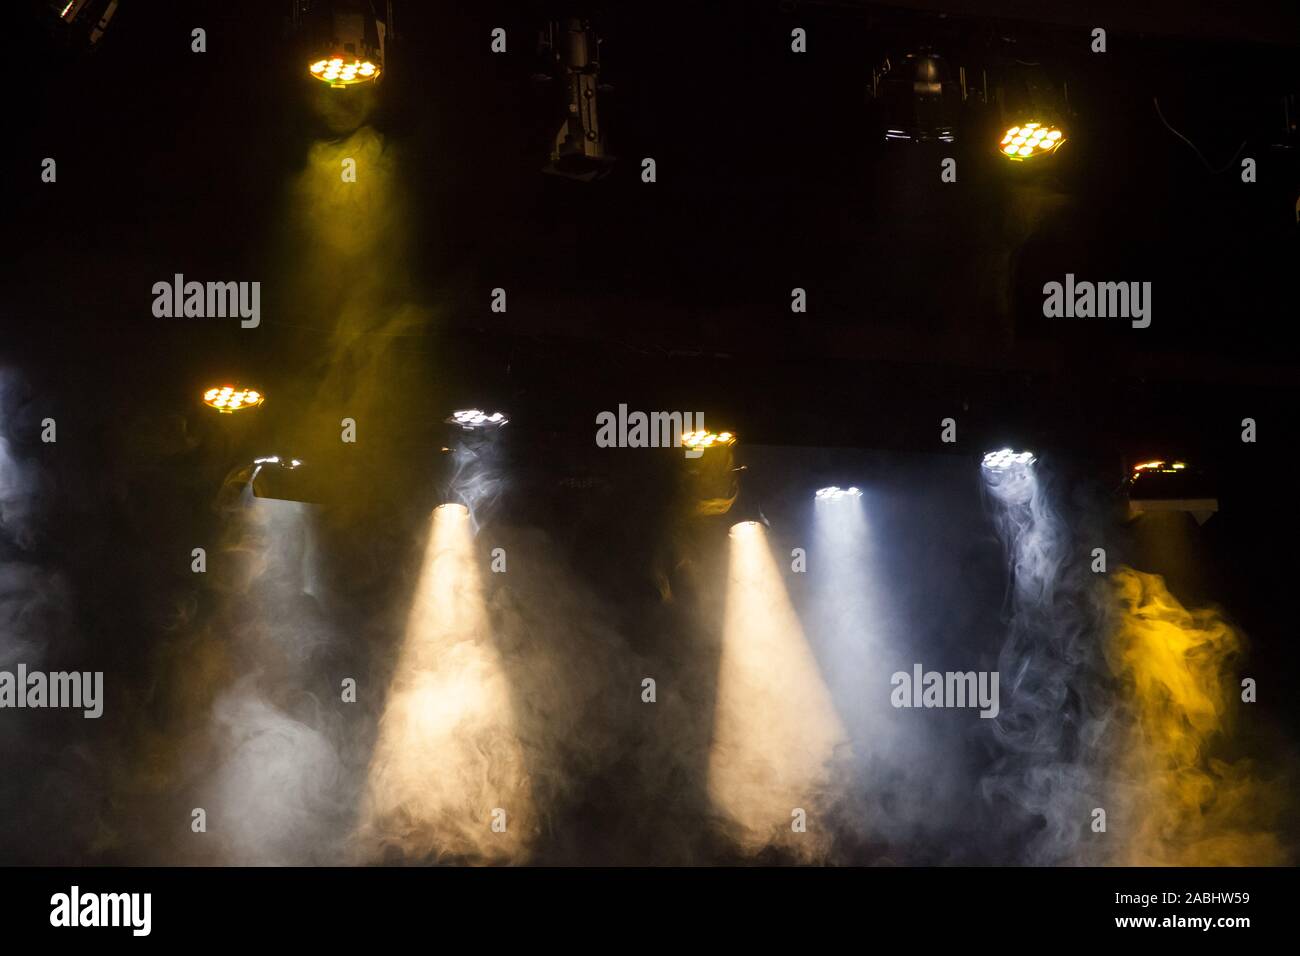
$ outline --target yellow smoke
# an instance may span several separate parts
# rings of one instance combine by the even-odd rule
[[[1107,650],[1108,664],[1121,681],[1133,715],[1119,771],[1124,798],[1118,820],[1112,815],[1109,831],[1121,841],[1115,862],[1128,865],[1279,865],[1287,856],[1268,825],[1280,807],[1280,794],[1274,786],[1258,779],[1249,760],[1228,761],[1215,753],[1227,741],[1235,708],[1240,705],[1240,687],[1229,666],[1242,645],[1241,637],[1212,609],[1187,609],[1170,593],[1161,577],[1122,567],[1113,578],[1121,611]]]
[[[363,855],[371,859],[434,860],[495,863],[520,861],[525,856],[535,824],[527,767],[514,725],[509,687],[492,639],[468,513],[462,505],[445,505],[436,509],[421,576],[372,758],[358,836]]]
[[[709,797],[728,819],[742,850],[753,853],[773,845],[809,861],[824,856],[831,840],[819,812],[824,810],[835,748],[847,739],[772,556],[761,524],[745,523],[733,529],[730,542],[730,567],[708,777]],[[806,811],[807,832],[794,832],[795,809]]]
[[[364,126],[337,140],[313,142],[306,155],[304,167],[291,185],[282,219],[285,283],[282,300],[293,308],[267,320],[283,325],[295,353],[305,364],[293,387],[301,392],[291,396],[318,419],[299,421],[300,433],[318,436],[319,447],[299,445],[294,451],[309,460],[337,450],[339,421],[345,416],[364,424],[371,438],[421,386],[420,373],[402,351],[410,336],[428,333],[429,314],[419,307],[410,261],[409,193],[401,185],[402,169],[394,148],[374,129]],[[267,399],[289,407],[290,395],[276,395]]]

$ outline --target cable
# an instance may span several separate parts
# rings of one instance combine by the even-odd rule
[[[1167,129],[1189,146],[1196,154],[1208,171],[1216,175],[1226,171],[1236,159],[1248,142],[1244,139],[1236,151],[1224,166],[1216,170],[1212,168],[1205,157],[1192,141],[1171,126],[1164,116],[1159,106],[1158,98],[1153,97],[1153,103],[1158,116]]]

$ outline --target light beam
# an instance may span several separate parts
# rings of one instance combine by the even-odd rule
[[[809,861],[825,855],[830,838],[817,812],[825,806],[834,752],[847,738],[768,547],[764,526],[756,522],[742,522],[731,529],[730,563],[712,742],[709,758],[708,793],[715,806],[730,820],[741,849],[750,854],[775,845]],[[796,810],[806,811],[807,832],[795,831]]]
[[[525,857],[533,816],[527,767],[515,729],[510,694],[500,657],[493,644],[468,510],[463,505],[447,504],[435,509],[419,581],[371,762],[360,835],[364,846],[383,858],[489,863],[514,862]]]

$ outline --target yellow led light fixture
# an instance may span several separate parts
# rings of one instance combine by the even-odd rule
[[[1030,121],[1007,130],[999,145],[999,152],[1009,160],[1021,162],[1054,152],[1067,140],[1063,130],[1053,125]]]
[[[693,449],[705,449],[714,447],[731,445],[735,443],[736,437],[733,433],[725,431],[720,433],[704,430],[684,431],[680,439],[682,447]]]
[[[1135,465],[1133,477],[1135,480],[1145,474],[1176,474],[1185,470],[1187,466],[1185,462],[1177,461],[1171,463],[1161,460],[1154,460]]]
[[[224,414],[228,414],[256,407],[262,404],[265,398],[264,394],[256,390],[235,385],[226,385],[208,388],[204,393],[203,398],[204,404]]]
[[[351,54],[330,56],[312,61],[309,65],[309,72],[312,77],[338,89],[346,88],[376,80],[382,71],[379,64],[370,59],[361,59]]]

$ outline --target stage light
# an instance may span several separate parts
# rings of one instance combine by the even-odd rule
[[[482,429],[498,428],[508,424],[509,419],[505,414],[498,411],[490,413],[477,409],[456,410],[449,418],[445,419],[446,423],[455,425],[467,431]]]
[[[983,467],[993,471],[1006,471],[1018,466],[1028,466],[1037,460],[1031,452],[1015,452],[1008,448],[986,453],[982,463]]]
[[[312,55],[307,61],[307,70],[311,77],[337,90],[377,81],[382,74],[389,23],[376,16],[373,4],[364,0],[301,0],[294,6],[294,25],[307,35],[304,42]],[[392,18],[390,3],[388,17]]]
[[[900,60],[889,56],[874,70],[868,94],[880,104],[884,139],[889,141],[954,143],[959,111],[964,95],[947,60],[942,56],[927,49],[906,53]],[[959,67],[957,74],[964,76]]]
[[[325,500],[327,476],[318,469],[308,468],[301,459],[285,456],[274,455],[255,458],[248,472],[248,482],[255,498],[318,504]]]
[[[1201,525],[1218,510],[1218,502],[1211,481],[1197,470],[1189,468],[1185,461],[1150,460],[1135,465],[1129,483],[1129,518],[1148,512],[1185,512],[1191,514]]]
[[[380,74],[380,66],[369,60],[362,60],[355,57],[343,57],[336,56],[315,61],[309,67],[309,73],[315,78],[327,83],[334,88],[342,88],[376,80]]]
[[[1019,162],[1054,152],[1067,140],[1064,133],[1060,128],[1047,124],[1031,121],[1007,130],[999,145],[999,152],[1008,159]]]
[[[714,447],[733,445],[736,441],[736,437],[733,433],[726,431],[718,433],[705,430],[684,431],[681,436],[681,445],[686,448],[693,449],[706,449]]]
[[[231,413],[260,406],[265,400],[264,394],[256,390],[234,385],[226,385],[207,389],[203,396],[204,404],[224,414]]]
[[[1176,474],[1187,469],[1186,463],[1182,462],[1149,461],[1134,466],[1134,480],[1146,474]]]
[[[554,65],[554,72],[540,75],[543,80],[561,80],[566,88],[566,103],[563,120],[554,138],[549,162],[543,172],[585,182],[603,178],[610,170],[614,160],[606,153],[604,132],[600,122],[598,106],[603,92],[600,80],[600,40],[591,22],[571,16],[563,21],[552,21],[543,45],[549,49]]]
[[[847,498],[856,498],[861,497],[862,492],[857,487],[851,487],[844,489],[834,486],[819,489],[815,494],[816,499],[822,501],[836,501]]]

